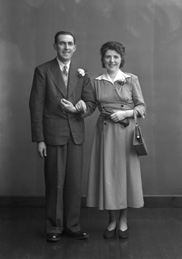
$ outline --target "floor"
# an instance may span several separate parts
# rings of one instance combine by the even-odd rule
[[[81,213],[81,219],[82,229],[86,231],[90,234],[90,238],[86,241],[75,240],[63,236],[59,242],[55,243],[48,243],[45,238],[44,229],[44,217],[45,213],[44,208],[0,208],[0,259],[182,259],[182,208],[153,208],[129,209],[129,213],[128,217],[129,221],[130,236],[128,240],[123,241],[116,238],[109,240],[104,240],[102,234],[107,224],[108,219],[106,211],[99,211],[95,209],[82,208]]]

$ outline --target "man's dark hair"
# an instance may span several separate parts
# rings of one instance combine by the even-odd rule
[[[62,35],[69,35],[73,37],[74,43],[75,45],[76,43],[76,39],[74,35],[70,32],[64,31],[60,31],[56,33],[54,38],[55,44],[57,43],[58,39],[59,36]]]

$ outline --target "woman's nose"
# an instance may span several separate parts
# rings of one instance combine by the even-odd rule
[[[110,60],[110,62],[114,62],[114,57],[111,57]]]

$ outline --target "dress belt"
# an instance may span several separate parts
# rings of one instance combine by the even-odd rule
[[[126,118],[124,120],[116,122],[112,122],[115,123],[119,123],[123,125],[125,127],[127,127],[129,124],[129,120],[130,119]],[[113,113],[101,112],[100,115],[102,116],[107,120],[111,120],[112,121],[110,117],[110,115]]]

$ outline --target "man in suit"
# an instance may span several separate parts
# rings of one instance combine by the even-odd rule
[[[54,48],[57,53],[57,57],[35,68],[34,76],[30,98],[30,105],[32,141],[37,143],[37,148],[38,154],[44,159],[44,166],[46,193],[46,227],[47,241],[58,241],[63,232],[72,237],[78,239],[86,239],[89,235],[81,231],[79,220],[80,216],[81,190],[81,180],[83,160],[84,124],[84,118],[92,113],[96,107],[95,100],[90,80],[85,70],[81,69],[71,61],[72,56],[76,49],[76,44],[74,35],[70,32],[60,31],[55,36]]]

